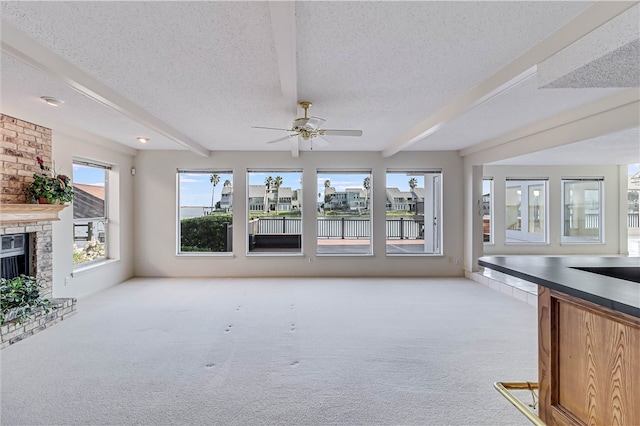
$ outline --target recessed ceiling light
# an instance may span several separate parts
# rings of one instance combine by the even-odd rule
[[[140,142],[144,144],[148,142],[151,139],[144,137],[137,137],[137,140]]]
[[[42,96],[41,99],[49,105],[54,106],[59,106],[63,104],[65,102],[64,101],[53,97],[47,96]]]

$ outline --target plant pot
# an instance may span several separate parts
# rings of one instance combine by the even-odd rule
[[[38,199],[38,203],[41,204],[60,204],[60,201],[58,200],[53,200],[53,202],[50,202],[47,198],[43,197],[39,197]]]

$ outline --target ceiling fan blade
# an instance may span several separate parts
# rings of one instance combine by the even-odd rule
[[[275,130],[288,131],[292,131],[291,129],[275,128],[270,127],[252,126],[252,128],[259,129],[266,129]]]
[[[346,130],[328,129],[324,129],[322,134],[324,135],[335,136],[351,136],[358,137],[362,136],[363,132],[362,130]]]
[[[292,137],[298,136],[297,132],[296,134],[290,135],[285,136],[277,139],[266,142],[266,143],[270,144],[275,143],[288,139]]]
[[[317,117],[310,117],[307,122],[306,125],[307,128],[310,128],[314,130],[316,130],[327,120]]]

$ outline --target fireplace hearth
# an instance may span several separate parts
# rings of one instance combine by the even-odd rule
[[[43,286],[40,293],[43,298],[50,299],[53,310],[49,313],[39,312],[20,325],[15,321],[10,321],[0,326],[0,349],[22,340],[76,313],[76,299],[72,298],[61,299],[52,297],[53,293],[52,225],[51,221],[28,221],[26,222],[4,223],[0,222],[0,239],[2,243],[0,253],[1,270],[0,275],[4,278],[12,278],[21,274],[37,276]]]

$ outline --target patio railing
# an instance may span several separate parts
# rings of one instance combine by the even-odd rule
[[[349,239],[370,238],[371,232],[370,219],[354,218],[317,218],[317,237],[331,239]],[[249,220],[249,234],[257,235],[264,234],[302,234],[301,218],[290,218],[286,217],[270,218],[261,217]],[[422,238],[424,234],[423,222],[414,220],[410,218],[386,219],[386,239],[415,239]]]

